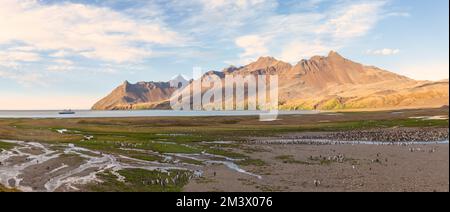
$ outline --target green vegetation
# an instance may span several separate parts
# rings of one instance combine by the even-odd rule
[[[170,171],[170,176],[166,173],[158,171],[151,171],[139,169],[124,169],[117,172],[125,178],[125,182],[121,182],[117,180],[117,176],[113,175],[111,172],[99,174],[99,178],[105,182],[98,184],[92,184],[87,186],[89,190],[97,192],[178,192],[182,190],[183,186],[188,183],[189,177],[192,173],[185,171]],[[177,174],[179,177],[175,182],[171,182]],[[160,181],[164,181],[164,185],[161,185]],[[167,178],[168,183],[165,182]]]
[[[15,145],[10,143],[2,142],[0,140],[0,150],[8,150],[14,148]]]
[[[323,105],[321,105],[321,109],[326,110],[336,110],[345,109],[345,105],[338,99],[336,98],[332,98],[323,103]]]
[[[363,129],[380,128],[403,127],[448,127],[448,120],[431,120],[409,119],[400,119],[398,120],[375,120],[353,121],[349,121],[333,123],[319,123],[314,125],[299,127],[297,131],[307,132],[308,131],[312,132],[325,131],[331,132],[340,131],[345,131]],[[289,131],[289,129],[280,129],[280,131]]]
[[[158,143],[150,142],[145,142],[147,143],[142,143],[139,147],[139,148],[151,150],[161,153],[199,153],[202,151],[201,150],[194,147],[187,146],[178,144],[166,143],[162,142]]]
[[[153,161],[161,161],[162,157],[148,152],[167,153],[180,153],[195,154],[203,152],[239,159],[245,159],[240,162],[241,165],[261,165],[265,162],[249,158],[245,154],[263,150],[253,149],[240,143],[251,137],[265,137],[276,136],[283,133],[302,132],[343,131],[362,129],[399,127],[449,127],[448,120],[433,120],[413,119],[409,117],[441,115],[448,115],[448,109],[429,109],[425,110],[405,110],[394,116],[391,111],[373,112],[359,112],[329,113],[309,115],[290,115],[280,116],[279,120],[271,122],[260,122],[258,116],[226,117],[156,117],[134,118],[90,118],[68,119],[0,119],[0,139],[4,139],[53,143],[72,143],[78,146],[111,154],[119,154],[142,160]],[[0,141],[0,149],[11,149],[13,145]],[[288,163],[308,163],[285,158],[278,158]],[[210,143],[214,141],[237,141],[230,144],[224,144]],[[200,164],[200,162],[191,160],[183,160],[185,163]],[[66,129],[69,131],[62,134],[56,131],[60,129]],[[85,136],[94,136],[89,141]],[[331,107],[335,103],[330,102]]]
[[[226,117],[157,117],[135,118],[97,118],[63,119],[0,119],[0,139],[41,142],[55,144],[61,143],[65,144],[71,143],[84,148],[110,154],[118,154],[142,160],[163,162],[163,157],[157,154],[174,153],[196,154],[204,152],[236,159],[240,159],[237,164],[243,166],[262,166],[266,165],[265,161],[249,158],[249,153],[266,151],[240,143],[251,138],[277,136],[284,133],[309,132],[327,132],[377,128],[408,127],[431,127],[448,128],[449,124],[448,120],[413,119],[409,117],[443,115],[448,115],[448,109],[431,109],[429,110],[406,110],[393,116],[392,111],[376,112],[356,112],[332,113],[309,115],[290,115],[280,116],[279,120],[271,122],[260,122],[258,116]],[[98,175],[105,183],[89,185],[88,191],[180,191],[187,182],[188,177],[181,178],[175,183],[171,182],[164,186],[148,183],[157,179],[162,179],[164,174],[158,171],[150,171],[138,169],[127,169],[118,172],[125,177],[125,182],[118,181],[117,176],[110,172]],[[274,159],[290,164],[311,165],[326,165],[335,162],[321,157],[314,157],[301,161],[290,155],[280,155]],[[13,148],[14,144],[0,142],[0,150]],[[181,162],[198,165],[203,163],[190,159],[180,159]],[[355,164],[359,161],[346,158],[344,162]],[[336,102],[326,103],[331,107],[340,107]],[[15,191],[1,186],[0,191]],[[232,143],[219,143],[213,141],[236,141]],[[59,129],[68,129],[65,133],[58,133]],[[85,136],[92,136],[89,141]],[[266,188],[270,190],[278,188]]]
[[[137,144],[136,143],[144,144],[150,149],[163,152],[170,151],[175,148],[181,152],[193,152],[181,146],[167,145],[156,145],[149,142],[167,142],[179,144],[195,144],[206,141],[218,141],[227,140],[240,141],[249,136],[269,136],[287,132],[352,130],[357,129],[394,127],[448,127],[448,120],[425,120],[408,118],[415,116],[438,115],[448,114],[448,110],[425,111],[405,111],[403,115],[394,116],[387,112],[347,112],[336,115],[325,114],[313,115],[302,115],[280,116],[280,120],[272,122],[259,122],[259,118],[254,116],[234,117],[172,117],[168,118],[160,117],[138,118],[97,118],[75,119],[0,119],[0,138],[5,139],[47,142],[53,142],[76,143],[81,141],[85,135],[94,136],[94,141],[104,142],[102,141]],[[59,129],[69,129],[68,133],[61,134],[55,131]]]
[[[415,116],[437,115],[448,114],[448,110],[436,110],[418,110],[404,111],[402,115],[393,116],[390,112],[347,112],[336,115],[330,114],[281,116],[280,120],[272,122],[259,122],[258,117],[251,116],[237,117],[172,117],[168,118],[160,117],[136,118],[96,118],[74,119],[0,119],[0,139],[5,139],[54,143],[73,143],[79,146],[108,153],[124,154],[138,159],[149,160],[160,160],[161,158],[137,151],[126,151],[120,148],[147,150],[162,153],[196,153],[205,152],[234,158],[247,159],[244,154],[233,152],[233,149],[240,149],[240,143],[226,144],[209,144],[204,142],[219,141],[243,141],[250,137],[276,136],[282,133],[316,131],[343,131],[361,129],[399,127],[448,127],[448,120],[425,120],[408,118]],[[7,149],[12,148],[11,144],[0,143],[0,148]],[[83,136],[94,136],[91,140],[85,141]],[[63,134],[57,132],[58,129],[69,129]]]
[[[281,155],[274,158],[283,162],[283,163],[290,164],[312,165],[330,165],[333,163],[337,162],[339,161],[329,159],[321,156],[317,157],[310,156],[307,161],[297,160],[291,155]],[[355,159],[350,158],[346,158],[341,161],[343,162],[348,162],[352,164],[353,165],[357,165],[358,163],[359,162]]]
[[[295,156],[289,155],[281,155],[274,158],[283,162],[283,163],[292,164],[297,164],[308,165],[312,165],[312,163],[304,161],[297,160],[293,157]]]

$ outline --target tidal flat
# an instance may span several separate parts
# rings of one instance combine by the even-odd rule
[[[0,191],[120,191],[143,192],[212,191],[424,191],[449,191],[448,108],[371,112],[327,112],[315,114],[282,115],[274,122],[260,122],[257,116],[195,117],[162,117],[41,119],[0,119]],[[319,140],[329,142],[321,143],[313,142]]]

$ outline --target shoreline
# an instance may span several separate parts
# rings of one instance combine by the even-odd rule
[[[248,111],[244,110],[240,111],[186,111],[164,110],[107,110],[103,111],[93,110],[73,110],[76,114],[59,114],[60,111],[52,110],[41,111],[0,111],[0,119],[69,119],[92,118],[174,118],[193,117],[191,118],[200,117],[249,117],[258,116],[272,113],[269,111]],[[321,111],[311,110],[281,111],[277,111],[279,116],[294,115],[310,115],[321,114]]]
[[[273,122],[260,122],[258,117],[182,117],[162,118],[158,117],[134,118],[28,119],[0,119],[0,173],[0,179],[3,183],[28,190],[69,191],[174,191],[319,191],[448,191],[448,119],[442,119],[441,116],[449,117],[447,109],[394,112],[333,113],[306,115],[286,115]],[[27,141],[21,144],[13,141]],[[315,185],[319,180],[323,184]],[[166,169],[177,167],[182,169]],[[385,142],[371,142],[377,140]]]
[[[269,114],[271,111],[250,111],[246,110],[238,111],[187,111],[165,110],[87,110],[71,110],[77,113],[74,114],[59,114],[60,110],[0,110],[0,119],[69,119],[92,118],[160,118],[207,117],[247,117],[258,116],[261,114]],[[372,109],[338,110],[278,110],[278,117],[297,115],[336,115],[350,113],[390,113],[393,115],[399,115],[406,113],[417,111],[448,111],[448,108],[438,107],[431,108],[394,108]]]

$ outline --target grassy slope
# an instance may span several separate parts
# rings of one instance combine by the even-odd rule
[[[0,140],[0,151],[3,150],[7,150],[12,149],[15,145],[10,143],[2,142]]]

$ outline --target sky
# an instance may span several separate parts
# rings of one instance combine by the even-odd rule
[[[293,64],[316,55],[325,55],[332,50],[337,51],[346,58],[368,65],[372,65],[416,79],[425,80],[449,79],[449,0],[426,1],[422,0],[65,0],[0,0],[0,110],[63,109],[88,109],[98,100],[105,96],[124,81],[167,81],[178,74],[191,75],[193,67],[201,67],[205,70],[221,70],[231,65],[244,65],[262,56],[271,56]]]

